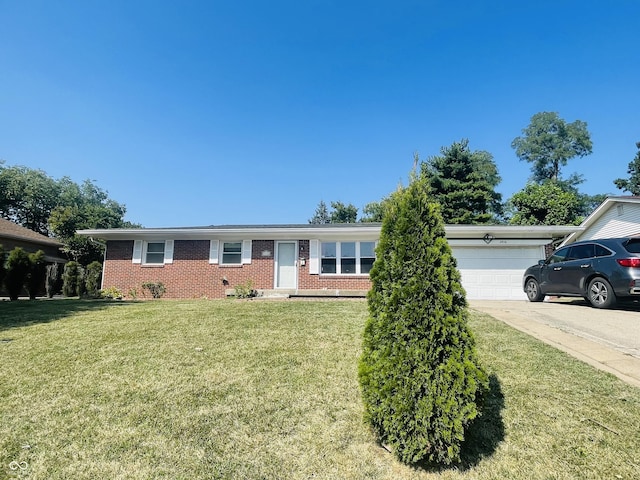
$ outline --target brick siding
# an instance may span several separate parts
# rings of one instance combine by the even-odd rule
[[[161,265],[132,264],[133,248],[133,241],[108,241],[104,269],[103,288],[118,287],[128,298],[131,290],[136,289],[138,297],[143,298],[142,283],[147,282],[162,282],[166,288],[165,298],[224,298],[226,289],[231,289],[250,280],[256,289],[274,289],[274,266],[275,240],[252,240],[252,264],[230,265],[209,264],[209,252],[210,242],[206,240],[175,240],[174,244],[173,263]],[[309,273],[309,240],[298,240],[298,257],[305,262],[298,262],[298,286],[299,290],[312,289],[368,290],[371,284],[368,276],[342,275],[327,276]]]

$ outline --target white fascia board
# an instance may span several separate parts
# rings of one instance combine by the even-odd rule
[[[286,226],[246,226],[187,228],[106,229],[80,230],[77,234],[103,240],[133,240],[137,239],[150,240],[179,239],[213,239],[289,240],[316,239],[324,241],[373,241],[379,239],[381,228],[380,224],[340,224],[336,226],[308,226],[304,225]],[[451,240],[468,239],[481,239],[487,234],[496,239],[555,239],[585,229],[581,226],[523,226],[501,225],[446,225],[445,230],[447,238]]]
[[[153,228],[131,229],[107,229],[81,230],[76,233],[80,235],[106,240],[159,239],[209,239],[213,238],[224,239],[277,240],[306,239],[320,239],[325,241],[336,240],[377,240],[380,235],[380,224],[368,225],[358,224],[358,226],[350,227],[333,227],[317,228],[302,226],[230,227],[208,228]]]
[[[470,247],[485,248],[508,247],[521,247],[542,246],[550,244],[550,238],[526,239],[511,238],[507,239],[494,238],[488,243],[481,239],[451,239],[447,241],[451,247]]]
[[[563,237],[574,232],[581,231],[584,227],[567,225],[559,226],[525,226],[503,225],[447,225],[445,228],[447,238],[450,242],[454,240],[465,239],[481,239],[488,235],[492,237],[494,242],[499,239],[520,239],[549,240]]]

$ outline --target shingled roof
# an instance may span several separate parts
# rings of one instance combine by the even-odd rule
[[[54,239],[41,234],[21,226],[3,218],[0,218],[0,238],[8,238],[16,240],[28,241],[36,244],[47,245],[55,247],[61,247],[63,244]]]

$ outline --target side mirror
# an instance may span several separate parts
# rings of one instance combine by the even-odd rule
[[[539,266],[543,266],[545,264],[545,260],[539,260],[538,263]]]

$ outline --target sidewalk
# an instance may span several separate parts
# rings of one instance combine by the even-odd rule
[[[518,312],[515,303],[507,302],[498,302],[470,301],[470,309],[479,312],[484,313],[565,352],[594,367],[613,374],[625,382],[640,388],[640,358],[622,352],[597,342],[581,337],[546,324],[531,320]]]

